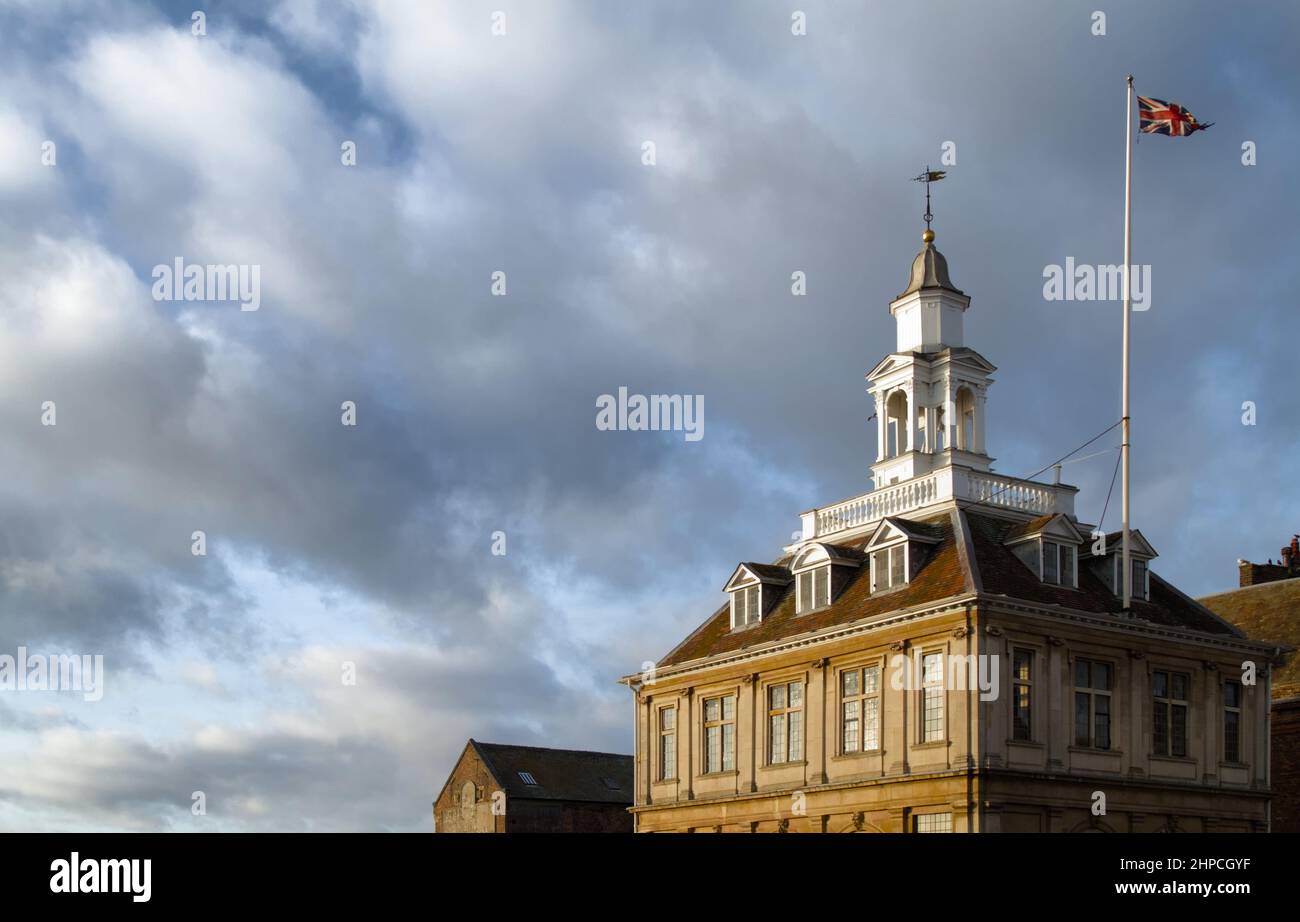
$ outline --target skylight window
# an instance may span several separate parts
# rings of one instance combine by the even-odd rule
[[[609,777],[605,777],[601,779],[606,787],[611,790],[621,790],[621,785],[614,779]]]
[[[525,785],[534,786],[538,784],[534,777],[531,773],[524,771],[519,771],[517,774],[521,780]]]

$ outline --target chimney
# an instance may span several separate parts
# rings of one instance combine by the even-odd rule
[[[1300,535],[1293,535],[1290,544],[1281,549],[1280,563],[1274,563],[1271,557],[1266,563],[1256,564],[1242,559],[1238,560],[1239,576],[1239,586],[1244,587],[1281,580],[1300,577]]]

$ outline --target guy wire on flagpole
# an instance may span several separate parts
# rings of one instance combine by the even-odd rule
[[[1130,73],[1126,82],[1125,222],[1124,234],[1122,372],[1122,432],[1121,455],[1122,477],[1122,608],[1126,613],[1131,609],[1132,593],[1132,576],[1130,558],[1130,327],[1131,297],[1131,170],[1133,137],[1132,124],[1133,77]]]

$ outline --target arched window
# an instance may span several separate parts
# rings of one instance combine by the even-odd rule
[[[970,389],[964,386],[958,389],[956,396],[957,432],[956,436],[957,448],[964,451],[972,452],[976,451],[976,434],[975,401],[974,396]]]
[[[907,429],[909,417],[907,396],[900,390],[895,390],[889,396],[886,407],[886,437],[887,443],[885,457],[896,457],[908,449]]]

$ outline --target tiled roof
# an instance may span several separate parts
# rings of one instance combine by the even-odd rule
[[[1250,586],[1201,598],[1200,602],[1244,630],[1250,638],[1291,647],[1300,647],[1300,577]],[[1282,698],[1300,694],[1300,656],[1293,655],[1287,664],[1274,672],[1273,697]]]
[[[1094,575],[1086,559],[1081,560],[1077,577],[1078,589],[1055,586],[1043,582],[1003,544],[1016,525],[974,513],[967,513],[984,592],[1039,603],[1053,603],[1076,610],[1097,613],[1119,612],[1120,602],[1104,582]],[[1195,601],[1184,595],[1153,572],[1150,576],[1150,601],[1133,599],[1132,612],[1136,618],[1171,627],[1182,627],[1213,634],[1240,636],[1238,632]]]
[[[786,589],[775,604],[757,625],[736,631],[730,629],[729,605],[723,605],[698,629],[661,661],[660,666],[670,666],[706,656],[737,651],[758,644],[890,612],[957,595],[970,589],[957,551],[951,514],[946,513],[930,522],[941,536],[915,579],[901,589],[873,596],[870,590],[869,568],[865,566],[852,570],[848,581],[830,607],[801,615],[795,615],[795,593],[793,585]],[[863,537],[848,547],[860,549],[867,539]]]
[[[519,799],[551,800],[631,804],[633,797],[633,757],[629,755],[478,742],[471,739],[470,743],[509,797]],[[527,784],[521,776],[521,772],[529,774],[536,784]],[[618,787],[613,787],[604,779],[609,779]]]
[[[1056,517],[1056,513],[1052,513],[1039,516],[1027,522],[1016,525],[1009,529],[1004,538],[1005,541],[1011,541],[1023,537],[1038,534]]]
[[[901,589],[873,595],[868,565],[855,569],[829,608],[796,616],[794,586],[786,588],[758,625],[732,631],[726,603],[658,664],[663,668],[703,658],[737,652],[750,647],[978,591],[982,597],[997,596],[1098,614],[1118,613],[1120,601],[1088,567],[1086,559],[1080,561],[1077,590],[1043,583],[1004,543],[1011,532],[1024,533],[1022,525],[965,509],[946,512],[925,519],[905,522],[908,529],[938,538],[913,581]],[[1243,637],[1240,631],[1151,572],[1151,600],[1134,600],[1132,610],[1138,620],[1228,637]],[[972,559],[968,560],[961,533],[968,535]],[[868,535],[846,546],[860,551]],[[789,558],[781,558],[775,565],[789,564]]]

